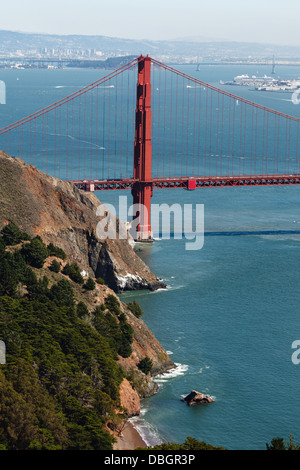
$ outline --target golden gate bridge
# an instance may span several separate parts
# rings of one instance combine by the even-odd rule
[[[130,190],[135,204],[140,206],[137,240],[151,240],[151,198],[155,188],[182,188],[190,190],[212,187],[232,187],[282,185],[300,185],[299,127],[300,119],[255,103],[195,78],[147,56],[140,56],[127,64],[58,101],[0,129],[0,147],[5,153],[22,159],[43,171],[71,182],[80,189],[85,191]]]

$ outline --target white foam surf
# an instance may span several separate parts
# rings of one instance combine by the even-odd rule
[[[130,418],[129,421],[139,434],[144,442],[149,447],[161,444],[163,440],[158,431],[154,426],[149,424],[146,420],[140,417],[144,415],[143,410],[141,410],[141,415],[137,417]]]
[[[183,376],[188,371],[189,367],[189,366],[185,364],[175,363],[175,368],[171,369],[168,371],[153,378],[154,381],[158,384],[164,383],[179,376]]]

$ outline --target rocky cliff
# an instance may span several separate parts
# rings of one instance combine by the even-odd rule
[[[74,283],[76,301],[83,301],[88,307],[90,312],[105,301],[106,297],[127,289],[155,289],[162,286],[160,282],[134,251],[131,245],[132,240],[101,240],[97,237],[96,228],[98,220],[96,214],[100,202],[94,194],[81,192],[71,184],[44,174],[21,160],[10,157],[0,151],[0,228],[11,221],[31,236],[39,235],[46,244],[52,243],[65,251],[69,261],[74,260],[89,277],[103,277],[106,285],[96,284],[95,291],[82,293],[82,288]],[[139,414],[139,399],[149,396],[156,392],[157,386],[151,377],[175,367],[168,355],[141,318],[137,318],[124,303],[118,300],[121,310],[126,317],[128,323],[133,327],[134,335],[132,346],[132,353],[129,358],[119,357],[119,362],[127,375],[120,389],[121,403],[127,411],[128,416]],[[48,268],[54,257],[49,257],[43,268],[37,271],[38,276],[46,275],[52,284],[64,276],[61,272],[53,274]],[[147,375],[140,371],[136,364],[146,357],[150,358],[153,364],[152,373]]]
[[[107,285],[117,292],[128,290],[145,289],[155,290],[163,285],[134,251],[130,239],[112,239],[100,240],[97,235],[97,225],[101,219],[96,214],[98,208],[101,204],[98,198],[92,193],[86,193],[79,190],[71,184],[42,173],[32,166],[25,163],[21,159],[11,158],[0,151],[0,227],[7,220],[13,222],[32,236],[40,235],[46,243],[54,243],[64,250],[69,257],[78,263],[80,267],[88,272],[92,272],[94,276],[103,278]]]

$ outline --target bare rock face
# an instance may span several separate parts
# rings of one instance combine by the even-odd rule
[[[116,292],[121,292],[127,290],[133,290],[144,289],[155,290],[166,286],[153,275],[150,270],[134,251],[132,248],[128,249],[128,240],[116,240],[110,239],[104,241],[101,245],[100,251],[98,256],[94,257],[94,261],[96,261],[96,265],[94,265],[94,271],[96,275],[102,277],[111,288]]]
[[[102,277],[108,286],[116,292],[121,292],[126,290],[145,289],[154,290],[164,286],[156,277],[134,251],[132,247],[132,239],[100,239],[97,234],[97,225],[100,219],[97,215],[97,210],[101,203],[93,193],[86,193],[79,190],[71,183],[54,178],[41,172],[32,166],[19,159],[10,157],[0,151],[0,229],[5,222],[9,221],[14,223],[31,236],[40,235],[46,244],[53,243],[65,251],[69,259],[77,263],[81,268],[97,277]]]
[[[187,402],[188,406],[194,406],[207,403],[212,403],[213,401],[214,400],[210,397],[199,392],[195,391],[190,391],[192,392],[180,401]]]
[[[120,386],[120,399],[121,405],[125,410],[126,408],[126,414],[128,418],[139,415],[140,413],[140,399],[138,394],[136,390],[133,389],[133,388],[127,379],[124,379]]]

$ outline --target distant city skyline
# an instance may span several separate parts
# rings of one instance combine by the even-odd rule
[[[0,29],[35,33],[58,34],[99,35],[104,36],[143,40],[156,40],[193,39],[215,41],[231,41],[300,46],[299,23],[300,4],[298,0],[287,0],[283,2],[279,0],[252,0],[248,3],[235,0],[212,0],[208,2],[201,0],[151,0],[147,6],[137,0],[111,0],[107,1],[99,0],[25,0],[11,0],[1,5]]]

